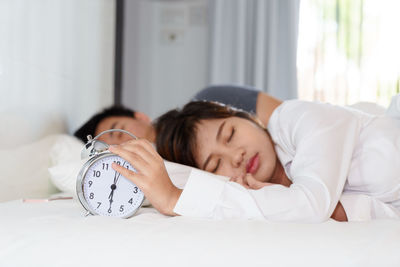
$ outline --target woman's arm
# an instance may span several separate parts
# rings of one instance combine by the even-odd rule
[[[133,140],[121,145],[110,147],[110,151],[126,159],[138,172],[134,172],[115,164],[112,167],[141,188],[141,189],[152,204],[157,210],[166,215],[178,215],[174,209],[183,191],[177,188],[173,185],[165,168],[164,162],[148,141],[144,140]],[[235,196],[239,200],[238,207],[227,207],[235,213],[223,212],[226,217],[257,218],[263,218],[255,202],[241,189],[233,185],[236,190]],[[267,185],[274,185],[260,182],[248,177],[245,179],[234,179],[234,181],[241,184],[249,189],[259,189]],[[223,186],[226,182],[215,175],[198,170],[195,170],[195,174],[204,179],[213,179],[216,184],[216,188],[210,188],[210,191],[218,190],[219,185]],[[341,204],[339,202],[331,218],[340,221],[346,221],[347,217]]]
[[[271,183],[261,182],[255,179],[251,174],[248,174],[244,177],[242,177],[232,178],[229,180],[240,184],[246,188],[249,189],[257,190],[262,188],[266,186],[270,186],[275,184]],[[340,202],[339,201],[334,211],[331,216],[332,219],[343,222],[344,221],[348,221],[348,220],[345,209],[344,208]],[[289,183],[285,184],[281,184],[286,186],[288,187],[293,183],[286,177],[283,178]],[[283,175],[285,175],[284,173],[283,171]]]
[[[345,212],[339,201],[346,181],[352,158],[353,152],[358,140],[361,129],[361,123],[353,113],[346,109],[328,104],[306,102],[302,101],[289,101],[277,110],[277,116],[274,116],[268,128],[274,140],[277,144],[277,152],[281,157],[286,170],[294,184],[290,187],[303,191],[315,215],[321,218],[332,216],[339,220],[346,219]]]

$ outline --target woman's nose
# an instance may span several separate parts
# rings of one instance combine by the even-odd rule
[[[233,167],[235,167],[236,168],[241,166],[243,162],[244,158],[245,150],[241,148],[237,148],[234,152],[233,150],[231,156],[232,157],[231,159]]]

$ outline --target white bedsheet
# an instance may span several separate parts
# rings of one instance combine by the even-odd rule
[[[50,266],[177,266],[345,266],[400,266],[400,221],[378,220],[366,223],[339,223],[332,220],[321,224],[280,224],[261,221],[229,220],[217,221],[203,220],[184,217],[166,217],[151,208],[142,208],[136,216],[127,220],[95,216],[84,217],[84,212],[76,199],[37,203],[24,203],[20,200],[0,203],[0,267],[35,266],[45,267]]]

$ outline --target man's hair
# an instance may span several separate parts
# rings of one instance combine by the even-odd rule
[[[130,117],[135,118],[135,111],[124,107],[122,106],[112,106],[108,108],[106,108],[102,111],[94,115],[83,125],[77,130],[75,131],[74,136],[78,138],[84,142],[85,144],[87,141],[87,136],[90,135],[94,137],[96,129],[99,123],[103,120],[109,117],[115,116],[126,117]]]
[[[201,120],[218,119],[233,117],[237,117],[249,120],[253,122],[266,131],[259,120],[250,114],[242,110],[238,109],[214,102],[198,101],[187,103],[182,109],[175,109],[168,112],[158,118],[154,124],[156,132],[156,147],[159,154],[165,159],[174,162],[187,165],[194,167],[198,167],[195,161],[196,142],[197,126]]]

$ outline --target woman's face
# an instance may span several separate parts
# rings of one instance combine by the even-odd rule
[[[196,144],[197,148],[194,154],[196,163],[201,169],[221,175],[232,177],[238,177],[250,172],[256,180],[265,182],[269,181],[276,167],[277,160],[272,140],[265,130],[249,120],[237,117],[231,117],[224,119],[201,120],[197,127]]]

